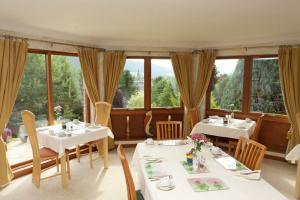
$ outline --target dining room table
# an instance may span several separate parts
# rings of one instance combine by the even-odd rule
[[[191,132],[191,134],[198,133],[202,133],[206,135],[236,139],[240,139],[240,137],[250,138],[254,131],[256,124],[256,122],[252,120],[248,119],[249,120],[235,119],[231,119],[226,123],[225,124],[222,117],[215,116],[211,116],[210,118],[204,119],[196,124],[193,128]]]
[[[263,200],[267,199],[278,200],[288,199],[273,187],[260,176],[259,170],[254,180],[251,173],[257,173],[244,166],[229,155],[222,151],[217,156],[212,152],[213,146],[203,146],[200,153],[204,170],[197,171],[190,167],[187,167],[186,158],[186,153],[190,151],[193,146],[193,144],[187,142],[183,143],[164,143],[155,141],[153,144],[139,143],[136,148],[132,159],[131,166],[134,172],[136,172],[139,180],[139,184],[145,200],[185,200],[183,199],[194,200],[206,199],[213,200]],[[165,177],[169,177],[173,186],[168,189],[161,187],[162,182]],[[231,168],[221,163],[225,160],[236,161],[236,168]],[[248,173],[241,175],[246,170]]]
[[[108,168],[108,137],[114,138],[114,135],[108,127],[87,123],[82,122],[74,124],[73,122],[66,123],[66,127],[67,128],[63,129],[61,124],[57,124],[55,125],[37,128],[37,134],[39,145],[45,147],[49,148],[54,151],[58,153],[60,158],[61,163],[62,183],[63,188],[68,188],[68,177],[66,163],[66,154],[65,149],[74,148],[78,145],[87,143],[92,141],[99,140],[103,140],[103,145],[102,145],[104,168]]]

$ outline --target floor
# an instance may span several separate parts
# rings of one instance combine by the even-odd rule
[[[89,168],[88,156],[83,156],[81,163],[79,163],[75,160],[71,160],[72,178],[69,187],[66,191],[61,188],[61,182],[59,177],[53,178],[48,180],[42,181],[40,189],[37,189],[31,182],[31,175],[26,176],[15,180],[5,188],[0,191],[0,199],[15,200],[23,199],[40,200],[40,199],[47,200],[53,199],[60,200],[66,199],[79,200],[99,199],[104,200],[123,200],[127,199],[126,186],[122,169],[115,150],[109,153],[110,161],[110,166],[108,170],[103,169],[102,161],[99,158],[94,161],[94,169]],[[296,166],[284,162],[267,159],[264,159],[262,170],[263,170],[262,177],[288,198],[292,200],[295,186]],[[135,148],[126,148],[125,150],[129,161],[131,160]],[[48,174],[55,172],[55,168],[47,171]],[[98,154],[94,154],[95,158]]]

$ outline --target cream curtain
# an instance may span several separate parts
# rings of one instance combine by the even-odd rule
[[[94,106],[96,102],[100,101],[100,90],[98,82],[99,81],[98,72],[99,68],[98,61],[98,51],[97,49],[87,48],[79,48],[78,50],[80,62],[84,80],[86,87],[88,95]]]
[[[189,135],[191,131],[190,119],[188,113],[191,109],[199,109],[200,104],[204,97],[207,90],[213,69],[214,63],[216,56],[216,51],[213,50],[199,51],[198,64],[195,68],[193,65],[193,53],[171,53],[171,58],[174,71],[176,79],[178,85],[182,100],[185,106],[184,121],[183,131],[185,136]]]
[[[13,109],[20,85],[23,74],[26,61],[28,44],[24,41],[19,41],[8,39],[2,39],[0,42],[0,129],[1,137],[4,130],[9,119],[11,113]],[[13,176],[10,166],[7,160],[6,153],[6,145],[0,136],[0,187],[4,186],[9,183]]]
[[[300,143],[300,137],[299,128],[297,124],[296,115],[298,113],[300,113],[300,54],[300,48],[286,47],[281,47],[278,52],[279,58],[279,71],[281,86],[283,94],[285,106],[291,125],[290,131],[289,129],[288,134],[288,140],[289,140],[287,148],[287,153],[296,145]]]
[[[123,71],[126,59],[124,52],[112,51],[108,51],[104,53],[103,69],[104,87],[104,101],[109,103],[112,104],[115,93],[118,86],[119,81]],[[109,140],[109,149],[113,148],[114,147],[114,143],[112,139],[110,137]],[[111,128],[111,120],[109,120],[109,125]]]

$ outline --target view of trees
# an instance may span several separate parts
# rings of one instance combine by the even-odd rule
[[[243,88],[244,66],[244,60],[240,59],[239,59],[233,72],[234,73],[220,74],[217,67],[214,71],[213,76],[214,83],[213,81],[213,83],[211,93],[211,108],[218,109],[229,109],[229,105],[234,104],[233,109],[236,110],[241,110],[242,108],[242,94]]]
[[[285,114],[285,110],[282,95],[280,84],[278,66],[278,60],[273,58],[260,58],[253,60],[252,73],[251,98],[251,111],[258,112],[270,113]],[[244,66],[244,60],[239,59],[233,72],[231,73],[220,73],[220,67],[227,67],[220,65],[219,68],[215,68],[212,79],[211,102],[211,108],[218,109],[229,109],[229,104],[234,104],[233,109],[236,110],[242,110],[242,94],[243,88]]]
[[[259,59],[254,59],[253,63],[252,74],[252,79],[251,102],[251,111],[268,113],[285,114],[285,109],[281,90],[279,74],[278,59],[272,58],[263,58]]]
[[[118,88],[115,95],[113,102],[113,108],[144,108],[144,74],[141,72],[144,67],[142,62],[137,63],[134,59],[127,59],[125,69],[121,77]],[[178,88],[176,86],[176,81],[174,75],[169,72],[170,69],[162,68],[158,65],[154,65],[156,66],[152,66],[152,71],[155,67],[156,70],[154,76],[152,73],[151,90],[151,107],[176,107],[180,106],[180,101]],[[172,72],[172,65],[171,70]]]
[[[19,127],[22,123],[20,112],[25,109],[32,111],[36,116],[37,125],[48,125],[48,102],[47,89],[45,55],[29,53],[28,55],[24,73],[14,108],[9,121],[8,127],[12,129],[14,134],[17,134]],[[77,57],[63,56],[52,56],[52,69],[53,91],[54,106],[60,105],[63,109],[62,114],[64,118],[71,119],[76,118],[82,120],[83,112],[83,94],[82,77],[79,62]]]

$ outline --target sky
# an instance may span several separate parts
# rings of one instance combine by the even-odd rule
[[[232,74],[234,71],[236,67],[237,63],[239,59],[218,59],[220,60],[216,60],[215,63],[216,66],[218,71],[221,73],[219,74]]]

